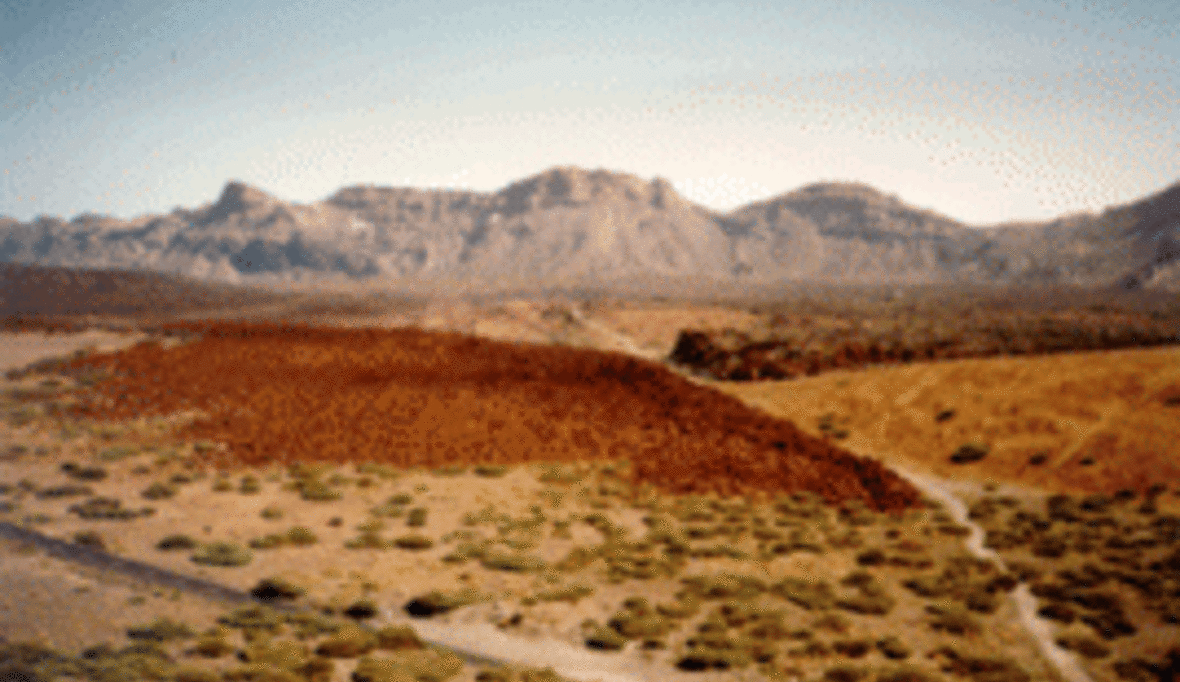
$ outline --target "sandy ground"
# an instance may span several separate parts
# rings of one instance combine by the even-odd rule
[[[36,422],[0,428],[0,482],[8,486],[0,519],[68,540],[81,531],[98,532],[109,551],[248,591],[263,577],[278,576],[307,588],[306,602],[342,608],[366,596],[379,606],[378,623],[417,622],[422,636],[458,646],[491,648],[527,665],[551,666],[580,679],[758,679],[758,671],[683,673],[670,665],[692,632],[684,626],[666,637],[665,649],[642,650],[634,640],[619,653],[592,653],[585,646],[585,620],[606,624],[627,597],[642,596],[654,603],[674,603],[680,585],[675,579],[611,582],[602,561],[577,569],[553,569],[574,550],[603,542],[603,533],[580,520],[597,513],[634,541],[646,533],[644,517],[671,504],[658,500],[633,508],[611,494],[610,475],[567,471],[568,479],[538,467],[519,467],[496,477],[452,472],[389,472],[336,468],[319,475],[343,496],[334,502],[307,501],[290,489],[291,473],[278,469],[233,472],[226,479],[205,465],[193,444],[143,445],[158,424],[126,425],[121,429],[78,423],[64,430]],[[818,415],[835,411],[851,446],[940,479],[954,478],[978,492],[988,478],[1019,482],[1034,501],[1052,490],[1052,477],[1028,482],[992,464],[954,468],[912,453],[939,451],[896,440],[899,433],[932,438],[928,424],[916,415],[954,405],[960,422],[1012,429],[996,417],[1011,407],[996,397],[1043,389],[1045,408],[1087,414],[1084,406],[1059,400],[1072,374],[1094,365],[1092,361],[1053,370],[1009,368],[1006,380],[984,385],[984,401],[948,402],[972,376],[963,369],[899,368],[871,371],[864,379],[835,373],[793,383],[718,386],[747,401],[814,429]],[[34,639],[73,653],[96,642],[126,643],[125,629],[165,615],[208,629],[225,607],[200,598],[89,571],[13,543],[0,543],[0,581],[19,587],[0,594],[0,636],[11,641]],[[1036,679],[1084,679],[1073,674],[1061,676],[1023,625],[1019,603],[1007,599],[994,614],[975,614],[983,628],[967,637],[930,629],[922,600],[898,586],[913,570],[888,567],[876,570],[898,603],[886,617],[842,612],[845,632],[824,630],[819,614],[788,606],[789,621],[829,643],[901,632],[915,653],[908,662],[939,678],[937,663],[923,655],[942,646],[1014,659]],[[857,546],[840,547],[839,539],[856,529],[864,546],[887,546],[901,538],[920,543],[935,564],[972,551],[964,539],[931,531],[941,522],[922,514],[851,529],[835,521],[819,530],[829,546],[823,554],[796,553],[766,561],[725,557],[694,557],[676,576],[731,572],[775,580],[791,576],[825,576],[833,583],[856,567]],[[251,562],[239,567],[204,566],[191,561],[194,550],[166,552],[155,548],[162,537],[182,533],[201,543],[232,542],[241,545],[295,527],[309,528],[317,537],[315,545],[254,550]],[[70,336],[6,335],[0,354],[6,369],[89,346],[106,351],[135,344],[143,336],[91,332]],[[553,325],[579,328],[587,345],[603,338],[626,351],[630,338],[607,319],[567,318],[522,306],[508,307],[499,324],[533,326],[537,339],[554,336]],[[523,573],[494,570],[473,559],[459,564],[442,560],[465,543],[495,541],[545,561],[549,568]],[[399,608],[415,596],[470,587],[486,600],[428,620],[410,619]],[[129,521],[85,520],[68,508],[93,496],[119,497],[127,508],[154,507],[154,515]],[[784,677],[814,677],[836,664],[891,665],[875,651],[864,658],[789,656],[777,668]],[[1109,383],[1116,366],[1147,378],[1128,400],[1146,399],[1165,381],[1170,356],[1139,367],[1123,356],[1100,371]],[[429,550],[344,548],[364,532],[358,525],[386,539],[417,533],[435,541]],[[62,497],[37,494],[55,487],[84,484],[61,469],[68,462],[104,468],[105,479],[85,482],[87,494]],[[529,600],[539,594],[578,585],[593,590],[575,603]],[[1117,422],[1096,406],[1095,426],[1073,436],[1082,440]],[[155,482],[175,489],[171,497],[148,500],[141,493]],[[428,510],[423,526],[406,526],[409,507]],[[897,414],[910,415],[910,431],[888,426]],[[1026,387],[1037,376],[1057,378],[1056,387]],[[241,493],[242,476],[255,476],[258,492]],[[400,494],[412,500],[395,512],[386,502]],[[332,679],[347,679],[352,662],[344,659]],[[1112,681],[1109,669],[1091,667],[1092,679]],[[484,324],[482,332],[510,335],[513,330]],[[773,509],[751,509],[749,515],[773,519]],[[478,668],[467,665],[458,680],[474,679]],[[191,664],[224,669],[225,660]],[[718,604],[706,601],[702,615]],[[901,372],[891,378],[872,372]]]

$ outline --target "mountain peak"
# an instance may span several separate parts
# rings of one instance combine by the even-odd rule
[[[215,208],[223,208],[229,211],[243,210],[260,206],[265,206],[276,203],[278,200],[264,191],[237,180],[232,180],[227,183],[215,205]]]

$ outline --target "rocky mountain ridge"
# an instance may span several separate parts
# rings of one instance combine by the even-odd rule
[[[198,208],[122,220],[85,213],[67,222],[44,216],[26,223],[0,217],[0,262],[92,269],[105,268],[157,271],[217,282],[270,284],[311,279],[341,282],[425,281],[547,283],[584,281],[599,284],[639,277],[761,284],[781,281],[874,284],[1062,285],[1180,290],[1180,183],[1131,204],[1045,222],[974,227],[914,206],[860,183],[817,183],[722,214],[690,202],[661,177],[648,181],[631,174],[561,165],[516,182],[494,193],[363,186],[345,187],[324,200],[304,205],[287,203],[243,182],[230,181],[215,202]]]

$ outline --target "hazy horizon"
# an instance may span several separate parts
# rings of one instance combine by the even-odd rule
[[[0,1],[0,214],[21,220],[92,213],[127,218],[213,202],[229,179],[238,179],[291,203],[312,203],[352,185],[464,189],[491,192],[552,167],[569,165],[667,178],[684,197],[721,212],[820,181],[858,182],[972,225],[1056,217],[1134,201],[1180,180],[1176,85],[1179,9],[1166,2],[1069,4],[1029,0],[932,1],[840,0],[826,4],[724,2],[688,10],[673,4],[515,2],[489,9],[458,2],[386,6],[365,1],[293,8],[265,0],[229,5],[98,1],[79,6]]]

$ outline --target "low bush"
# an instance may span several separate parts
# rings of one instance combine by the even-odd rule
[[[344,624],[336,632],[320,642],[315,651],[317,655],[333,658],[354,658],[368,653],[377,647],[378,641],[377,635],[354,624]]]
[[[385,650],[416,649],[424,648],[425,644],[420,640],[415,630],[409,626],[403,626],[387,625],[376,632],[377,640],[377,648]]]
[[[478,476],[492,478],[496,478],[504,476],[508,470],[507,466],[499,465],[492,465],[485,464],[481,465],[478,465],[473,468],[473,473]]]
[[[902,640],[895,636],[889,635],[877,641],[876,645],[878,649],[886,658],[898,660],[907,658],[912,654],[912,650]]]
[[[191,654],[208,658],[219,658],[235,651],[236,647],[227,641],[224,634],[203,634],[198,638],[193,647],[189,650]]]
[[[409,534],[397,538],[393,540],[393,545],[398,548],[417,551],[429,549],[434,546],[434,542],[431,538],[418,534]]]
[[[177,489],[170,485],[157,481],[141,492],[141,496],[150,500],[157,500],[171,498],[177,493]]]
[[[371,532],[363,532],[355,538],[345,541],[344,547],[350,549],[385,549],[390,546],[387,542],[375,533]]]
[[[306,595],[306,589],[279,577],[270,577],[260,580],[250,593],[253,597],[262,601],[269,602],[283,600],[293,600]]]
[[[240,567],[250,564],[253,555],[246,549],[234,543],[226,542],[213,542],[202,547],[190,557],[192,562],[204,565],[222,567]]]
[[[286,541],[292,545],[297,546],[306,546],[315,544],[319,541],[317,537],[308,527],[296,526],[289,529],[286,534]]]
[[[621,650],[628,640],[621,634],[612,628],[599,626],[593,626],[588,629],[584,636],[584,640],[587,647],[594,649],[610,651],[616,651]]]
[[[74,534],[72,539],[75,544],[98,550],[105,550],[105,542],[102,536],[98,532],[89,530],[81,531]]]
[[[161,617],[149,625],[134,626],[127,629],[126,634],[129,639],[162,642],[177,640],[191,639],[197,635],[185,624],[177,622],[165,617]]]
[[[981,460],[987,456],[989,449],[986,444],[979,442],[970,442],[962,445],[950,456],[949,461],[955,464],[963,464],[975,462]]]
[[[823,615],[815,619],[812,624],[814,628],[839,634],[844,634],[851,628],[852,624],[848,618],[838,613],[831,612]]]
[[[843,640],[832,642],[832,649],[838,654],[852,658],[861,658],[868,654],[873,648],[872,641],[856,639],[858,640]]]
[[[410,600],[403,608],[410,615],[416,617],[426,617],[447,612],[454,609],[484,601],[488,598],[471,588],[450,592],[433,591]]]
[[[962,635],[977,634],[982,631],[982,626],[977,619],[962,608],[952,603],[926,605],[926,611],[931,617],[928,622],[930,628],[936,631],[941,631],[955,635]]]
[[[361,620],[375,617],[379,613],[379,609],[376,603],[370,599],[363,599],[349,605],[344,609],[343,614],[350,618]]]
[[[39,490],[34,495],[39,499],[58,499],[62,498],[89,495],[93,494],[92,490],[89,486],[81,485],[64,485],[60,486],[53,486]]]
[[[61,470],[72,478],[85,481],[100,481],[108,478],[108,473],[106,469],[102,467],[84,467],[72,462],[68,462],[61,465]]]
[[[188,535],[178,534],[166,536],[157,543],[156,548],[161,551],[184,550],[195,549],[199,543]]]
[[[136,510],[122,507],[122,502],[116,498],[95,497],[83,503],[69,507],[69,511],[84,519],[120,520],[127,521],[142,517],[152,516],[155,512],[154,508],[146,507]]]
[[[406,525],[412,527],[420,527],[426,525],[427,515],[427,509],[420,507],[418,507],[410,510],[407,518]]]
[[[830,586],[825,581],[789,577],[769,588],[773,594],[790,601],[807,610],[821,610],[828,609],[835,605],[835,596]]]
[[[530,572],[543,569],[546,565],[544,561],[531,555],[493,550],[482,553],[481,564],[486,568],[514,572]]]
[[[459,674],[463,668],[463,661],[453,653],[436,651],[432,649],[409,649],[392,652],[388,657],[363,657],[358,662],[352,676],[353,682],[397,682],[413,680],[420,682],[443,682]]]
[[[1056,638],[1056,643],[1063,648],[1069,650],[1077,652],[1081,656],[1092,659],[1104,658],[1110,655],[1111,651],[1109,647],[1092,637],[1084,635],[1063,635]]]
[[[338,500],[342,498],[342,493],[338,490],[317,479],[304,479],[299,482],[299,490],[301,498],[308,501],[326,502]]]
[[[595,588],[587,585],[579,584],[576,584],[541,592],[535,595],[536,600],[550,602],[563,601],[575,604],[583,598],[594,594]],[[660,611],[665,615],[671,615],[662,611]]]

